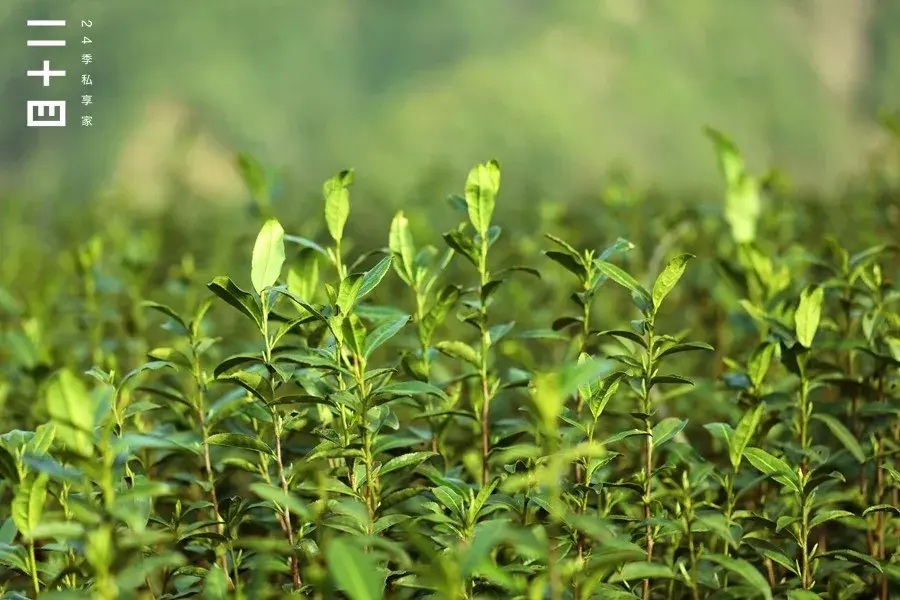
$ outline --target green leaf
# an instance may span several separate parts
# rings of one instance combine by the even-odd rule
[[[262,315],[260,307],[254,297],[234,284],[230,278],[225,276],[220,276],[213,279],[207,286],[213,293],[226,302],[254,321],[259,329],[262,327]]]
[[[743,173],[740,178],[727,189],[724,214],[731,230],[733,239],[739,244],[752,242],[756,237],[757,228],[759,217],[762,211],[762,204],[759,191],[759,184],[755,179]]]
[[[729,424],[720,422],[706,423],[703,426],[714,438],[721,439],[730,445],[730,439],[734,436],[734,431]]]
[[[758,387],[762,385],[763,380],[769,369],[774,352],[778,345],[771,342],[765,342],[758,347],[752,355],[748,364],[748,374],[754,386]]]
[[[163,360],[153,360],[138,367],[126,373],[116,388],[117,393],[124,389],[127,383],[134,378],[143,373],[149,371],[153,371],[168,368],[176,369],[175,365],[170,362]]]
[[[614,574],[610,577],[609,582],[613,583],[625,581],[627,582],[638,581],[646,579],[672,579],[676,576],[668,566],[660,563],[654,563],[641,561],[626,564],[619,572]]]
[[[900,484],[900,471],[897,470],[888,465],[882,465],[881,469],[886,471],[897,484]]]
[[[225,373],[239,366],[249,363],[264,364],[264,356],[260,353],[245,353],[231,356],[227,358],[214,368],[214,377],[219,378]]]
[[[666,266],[656,279],[652,289],[652,298],[654,311],[658,310],[663,300],[674,287],[682,276],[686,268],[688,261],[696,257],[692,254],[685,253],[677,256],[670,260]]]
[[[308,302],[313,300],[318,289],[319,273],[319,258],[314,250],[308,248],[304,248],[290,267],[286,278],[287,288],[290,293],[298,298]],[[298,309],[300,315],[305,315],[307,311]]]
[[[638,296],[643,301],[648,305],[652,306],[652,299],[650,293],[635,279],[629,274],[619,267],[611,263],[600,260],[595,260],[595,266],[601,273]]]
[[[207,440],[209,444],[249,450],[263,453],[275,457],[275,452],[268,445],[260,440],[244,434],[232,433],[220,433],[209,436]]]
[[[477,572],[488,563],[492,550],[502,542],[510,537],[511,531],[508,523],[502,520],[488,520],[477,524],[474,528],[471,542],[467,546],[464,551],[461,567],[462,577],[467,578]]]
[[[363,275],[360,288],[358,294],[358,298],[361,299],[373,291],[383,279],[390,268],[392,261],[392,257],[388,255],[367,271]]]
[[[745,450],[753,436],[765,412],[765,403],[760,403],[756,407],[745,412],[740,421],[736,429],[732,438],[728,440],[729,452],[729,457],[733,468],[736,472],[740,465]]]
[[[662,384],[680,384],[693,386],[694,384],[692,380],[683,376],[675,374],[671,374],[667,375],[659,375],[652,378],[650,382],[651,387]]]
[[[662,420],[654,426],[652,432],[653,446],[658,448],[673,438],[684,429],[688,420],[683,420],[672,417],[669,417]]]
[[[478,352],[466,343],[459,341],[441,341],[436,344],[436,349],[442,353],[450,357],[462,360],[477,368],[480,368],[480,360]]]
[[[623,339],[626,339],[636,344],[645,349],[647,348],[647,344],[645,340],[635,332],[627,330],[607,330],[603,331],[596,332],[596,336],[610,336]]]
[[[704,129],[704,134],[713,141],[720,168],[728,184],[732,184],[738,181],[744,170],[744,162],[737,147],[734,142],[721,132],[707,125]]]
[[[579,252],[572,246],[569,243],[554,235],[545,233],[545,237],[557,244],[564,249],[566,253],[576,260],[581,261],[581,256]]]
[[[329,256],[328,251],[320,245],[315,242],[304,237],[286,234],[284,237],[285,242],[296,244],[304,248],[304,250],[308,249],[323,256]]]
[[[384,597],[385,581],[385,576],[378,568],[373,556],[366,553],[359,547],[357,539],[336,538],[329,541],[325,548],[325,557],[329,572],[337,588],[348,596],[352,600],[379,600]]]
[[[780,459],[759,448],[751,447],[744,450],[744,455],[756,469],[790,487],[796,492],[800,493],[800,484],[797,474],[791,469],[787,463]]]
[[[405,316],[384,323],[380,325],[370,333],[367,336],[364,343],[364,356],[367,360],[375,350],[392,338],[398,333],[409,320],[409,316]]]
[[[850,432],[848,428],[835,418],[830,415],[819,413],[814,413],[812,418],[825,424],[853,457],[861,464],[865,463],[866,459],[866,455],[855,436]]]
[[[415,247],[408,221],[403,212],[399,211],[392,220],[389,237],[389,247],[395,258],[393,265],[395,270],[402,280],[411,286],[415,279]]]
[[[720,554],[703,554],[702,558],[716,563],[742,578],[767,600],[773,600],[772,591],[764,576],[750,563],[742,559],[733,558]]]
[[[382,476],[394,471],[414,465],[417,465],[437,454],[435,452],[425,451],[420,452],[415,452],[395,457],[384,463],[378,471],[378,475]]]
[[[263,167],[255,158],[247,154],[239,153],[236,157],[238,171],[243,181],[255,200],[259,202],[268,202],[269,198],[269,188]]]
[[[471,239],[460,229],[456,229],[444,233],[443,237],[448,246],[454,251],[459,253],[465,257],[476,267],[480,264],[480,257]]]
[[[880,504],[878,505],[870,506],[863,511],[862,516],[865,517],[872,513],[879,512],[893,512],[900,516],[900,507],[888,504]]]
[[[421,381],[412,380],[408,381],[396,382],[377,389],[374,393],[381,394],[388,394],[400,396],[427,395],[432,395],[444,399],[448,399],[447,394],[439,388],[431,384]]]
[[[266,221],[258,235],[253,249],[251,267],[251,278],[253,286],[257,293],[262,294],[263,290],[274,285],[280,275],[285,260],[284,231],[278,220],[273,218]]]
[[[145,585],[148,580],[164,570],[172,571],[184,565],[186,559],[180,554],[169,553],[160,555],[147,557],[140,561],[136,561],[123,568],[116,576],[116,585],[120,596],[127,594],[131,596],[131,592]]]
[[[795,314],[795,330],[798,342],[805,347],[810,348],[817,330],[819,326],[824,296],[824,289],[817,286],[809,286],[801,292],[800,302]]]
[[[258,373],[247,371],[239,371],[218,378],[218,381],[236,383],[245,389],[258,399],[268,404],[272,401],[272,395],[268,380]]]
[[[341,315],[345,315],[349,314],[359,297],[360,291],[362,284],[362,274],[356,273],[348,276],[341,280],[336,298],[335,303],[339,310]]]
[[[187,325],[184,321],[174,310],[167,306],[162,304],[150,301],[143,301],[140,307],[153,309],[169,317],[181,326],[185,332],[190,331]]]
[[[323,195],[325,199],[325,215],[327,227],[332,238],[336,243],[341,241],[344,227],[348,218],[350,209],[348,187],[353,183],[354,175],[353,170],[344,170],[328,180],[323,184]]]
[[[806,590],[795,590],[797,589],[789,591],[787,596],[788,600],[821,600],[821,596],[819,594]]]
[[[812,528],[827,522],[856,516],[852,513],[845,510],[827,510],[820,512],[813,517],[809,523],[809,527]]]
[[[52,521],[40,523],[29,531],[22,533],[23,537],[29,540],[54,539],[58,539],[67,540],[79,538],[84,534],[85,530],[84,526],[79,523],[71,521]]]
[[[715,351],[714,347],[706,343],[700,342],[688,342],[684,343],[676,344],[665,349],[656,356],[656,361],[666,356],[682,352],[697,351]]]
[[[649,435],[646,431],[642,431],[638,429],[631,429],[629,430],[621,431],[616,433],[600,442],[601,447],[607,445],[632,437]]]
[[[813,558],[822,558],[834,556],[862,565],[868,566],[880,573],[884,572],[882,567],[879,561],[866,554],[854,550],[844,549],[840,549],[816,554]]]
[[[579,256],[557,251],[545,251],[544,255],[577,276],[578,278],[584,280],[587,276],[587,270]]]
[[[17,528],[23,535],[28,536],[40,523],[47,497],[47,490],[49,479],[49,475],[43,472],[38,474],[29,474],[16,488],[11,507],[11,514]]]
[[[466,204],[470,221],[475,229],[486,243],[487,235],[500,185],[500,168],[496,159],[483,164],[476,165],[470,172],[467,178],[465,189]]]
[[[711,513],[705,511],[697,515],[695,520],[691,527],[691,531],[696,532],[709,531],[713,532],[716,536],[726,541],[734,547],[738,546],[740,542],[740,526],[736,525],[727,519],[725,515],[720,513]]]
[[[204,582],[202,594],[202,600],[226,600],[228,596],[227,582],[225,573],[219,564],[214,564],[207,572]]]
[[[82,381],[67,369],[62,369],[50,382],[46,389],[46,400],[48,413],[56,429],[56,437],[62,445],[83,456],[90,457],[94,455],[94,423],[95,405]]]
[[[303,519],[309,519],[311,514],[308,508],[300,499],[293,495],[285,494],[284,489],[262,482],[254,482],[249,487],[250,490],[261,498],[271,502],[277,506],[286,508],[288,511]]]
[[[726,182],[725,208],[724,213],[734,239],[739,244],[751,243],[756,237],[757,223],[762,210],[758,183],[745,172],[744,162],[736,145],[722,133],[710,127],[705,127],[704,132],[714,143],[720,167]]]
[[[621,380],[627,377],[628,373],[621,371],[616,371],[605,378],[597,390],[588,400],[589,407],[595,420],[599,418],[607,404],[617,391]]]

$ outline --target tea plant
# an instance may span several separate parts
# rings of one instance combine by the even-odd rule
[[[143,280],[133,276],[114,304],[100,270],[108,255],[96,237],[76,254],[84,328],[74,356],[44,331],[55,326],[19,310],[3,322],[3,342],[13,350],[0,372],[0,398],[15,397],[23,425],[0,436],[0,585],[6,598],[436,598],[849,599],[900,597],[900,321],[896,247],[887,242],[853,253],[832,239],[824,247],[789,253],[765,238],[763,183],[747,173],[735,144],[710,129],[726,182],[724,221],[731,235],[712,247],[678,234],[639,254],[625,238],[581,249],[548,230],[542,258],[535,243],[524,267],[510,262],[495,214],[502,179],[496,160],[474,166],[454,203],[468,219],[442,236],[443,250],[416,239],[405,211],[395,213],[383,246],[357,256],[345,237],[354,171],[342,171],[322,185],[327,243],[304,237],[281,224],[262,168],[246,156],[239,162],[261,219],[246,255],[248,288],[235,275],[214,277],[199,296],[191,260],[182,261],[181,293],[138,293]],[[568,304],[547,321],[514,322],[512,303],[559,279],[557,271],[568,275]],[[691,279],[697,271],[715,266],[722,275],[714,293],[716,328],[687,328],[713,291]]]

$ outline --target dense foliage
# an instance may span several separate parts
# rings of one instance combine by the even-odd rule
[[[634,229],[661,233],[650,249],[617,236],[574,245],[560,229],[528,241],[494,223],[501,176],[495,160],[475,166],[451,204],[468,218],[430,245],[414,237],[406,214],[396,213],[381,247],[360,254],[345,236],[354,171],[339,172],[322,186],[327,243],[289,232],[275,216],[265,171],[244,155],[239,162],[259,213],[255,242],[240,247],[247,269],[201,281],[189,254],[158,283],[150,274],[153,260],[171,260],[173,248],[143,243],[145,232],[91,237],[74,253],[73,269],[42,274],[43,288],[0,287],[0,400],[5,432],[0,438],[0,582],[6,598],[339,598],[712,598],[895,599],[900,593],[900,322],[896,248],[888,242],[847,250],[832,238],[801,249],[782,238],[767,241],[762,234],[784,226],[763,194],[778,195],[773,183],[748,173],[734,143],[710,129],[727,187],[719,213],[687,212],[675,227],[665,223]],[[872,205],[896,208],[896,193],[881,189]],[[632,202],[624,210],[650,222],[652,210]]]

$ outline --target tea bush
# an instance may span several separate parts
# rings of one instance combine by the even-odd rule
[[[357,254],[345,236],[354,171],[340,172],[322,186],[327,244],[287,232],[268,206],[242,272],[216,276],[202,290],[190,255],[160,283],[151,272],[152,255],[135,231],[106,240],[97,235],[77,248],[71,274],[61,266],[43,289],[1,289],[0,405],[8,431],[0,437],[0,582],[7,598],[381,598],[740,598],[837,599],[900,598],[900,368],[896,246],[889,241],[851,252],[832,239],[807,251],[759,235],[782,225],[761,200],[766,181],[747,172],[734,143],[710,129],[725,180],[724,232],[716,215],[693,214],[674,228],[661,226],[659,244],[640,256],[652,269],[649,279],[635,269],[641,246],[619,236],[580,247],[557,229],[538,241],[503,232],[494,217],[502,173],[495,160],[475,166],[452,203],[468,217],[431,246],[414,237],[406,214],[395,214],[383,247]],[[240,164],[254,197],[265,200],[268,186],[261,166],[244,156]],[[519,248],[523,264],[509,261],[506,239]]]

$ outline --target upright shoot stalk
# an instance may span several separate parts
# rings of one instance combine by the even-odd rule
[[[482,476],[481,481],[483,487],[489,483],[489,453],[490,449],[489,434],[489,408],[490,398],[488,374],[488,352],[490,345],[490,338],[487,323],[487,308],[484,293],[479,304],[479,328],[481,335],[480,365],[479,370],[482,400],[480,420],[481,440]],[[489,274],[487,268],[487,256],[488,244],[487,239],[481,238],[481,248],[479,270],[481,291],[489,282]]]
[[[645,354],[645,365],[642,384],[641,411],[644,415],[643,419],[644,429],[648,434],[644,437],[643,452],[643,493],[642,498],[644,519],[647,523],[646,528],[646,540],[645,545],[647,562],[652,562],[654,546],[653,529],[652,525],[649,521],[652,513],[651,507],[652,499],[651,481],[653,460],[653,449],[652,428],[650,416],[651,410],[651,381],[656,368],[653,358],[653,349],[655,341],[652,322],[648,322],[646,338],[648,348]],[[642,596],[643,600],[650,600],[650,578],[643,581]]]
[[[291,555],[290,560],[293,590],[299,590],[302,585],[299,568],[299,562],[295,552],[291,518],[288,507],[275,507],[278,510],[282,527],[291,548]],[[287,497],[289,493],[288,483],[285,475],[282,450],[282,439],[284,424],[281,415],[276,407],[271,407],[271,414],[273,421],[273,429],[276,447],[276,456],[278,475],[283,493]],[[265,343],[264,360],[268,369],[272,366],[272,344],[268,328],[268,316],[269,308],[267,299],[263,299],[262,304],[263,308],[262,331]],[[274,394],[274,385],[270,379],[270,385]]]

